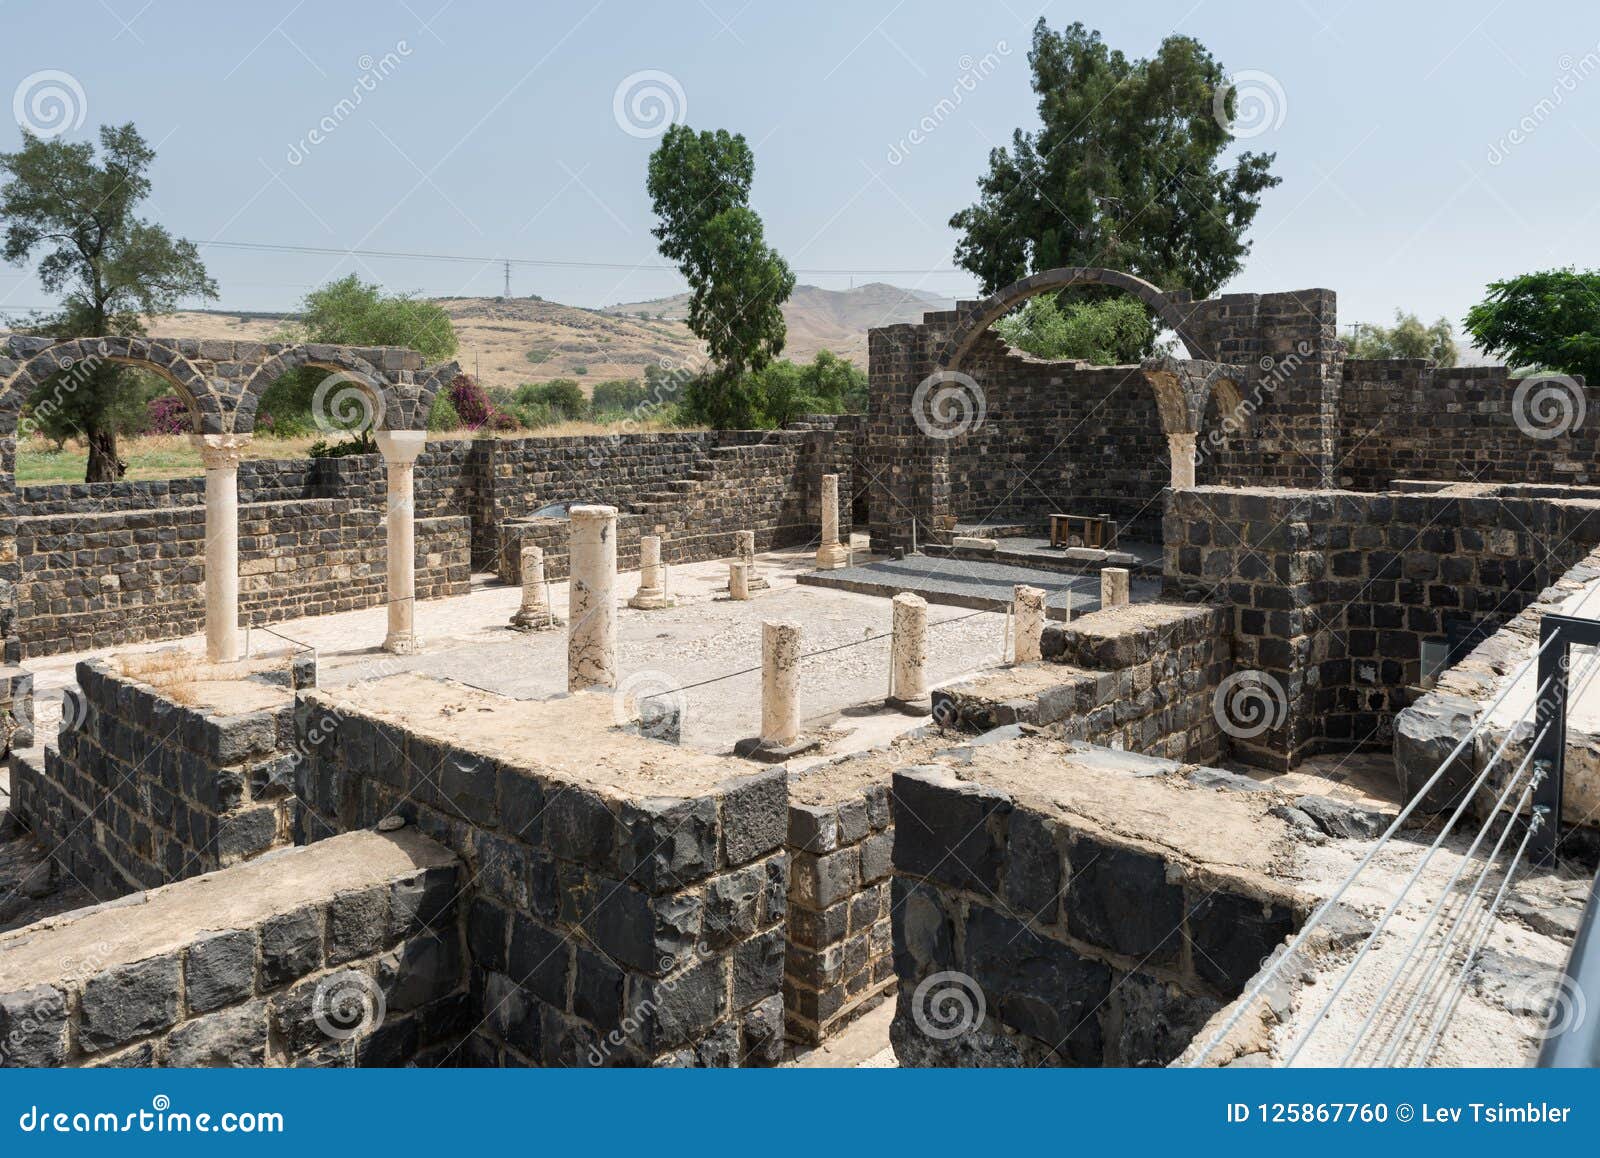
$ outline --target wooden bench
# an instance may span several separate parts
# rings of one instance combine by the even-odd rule
[[[1103,516],[1085,516],[1054,513],[1049,516],[1050,524],[1050,546],[1055,547],[1067,547],[1078,546],[1105,550],[1107,519]]]

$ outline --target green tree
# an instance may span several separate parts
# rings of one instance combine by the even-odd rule
[[[1140,301],[1126,297],[1113,297],[1097,301],[1069,301],[1062,305],[1055,295],[1043,295],[1028,300],[1021,309],[996,323],[995,330],[1011,345],[1039,357],[1054,360],[1079,359],[1098,365],[1122,365],[1137,362],[1150,352],[1150,325],[1148,312]]]
[[[1250,247],[1243,237],[1258,212],[1261,192],[1281,182],[1269,172],[1275,155],[1244,151],[1226,168],[1218,160],[1232,139],[1225,126],[1234,114],[1234,93],[1226,85],[1223,68],[1198,41],[1170,35],[1151,59],[1129,59],[1079,23],[1054,33],[1041,18],[1035,27],[1029,59],[1042,127],[1035,131],[1015,130],[1010,149],[992,149],[976,203],[954,214],[949,223],[961,233],[954,258],[991,292],[1031,273],[1071,265],[1110,267],[1134,273],[1166,290],[1185,289],[1206,298],[1237,273]],[[1067,291],[1067,300],[1096,300],[1116,291],[1089,288]],[[1152,318],[1147,349],[1160,329]]]
[[[1389,327],[1367,323],[1356,324],[1349,346],[1349,357],[1357,359],[1430,359],[1442,368],[1454,366],[1459,356],[1451,323],[1442,317],[1431,325],[1425,325],[1416,314],[1396,309],[1395,324]]]
[[[647,184],[659,222],[654,232],[663,255],[676,262],[690,286],[688,328],[706,343],[714,369],[692,382],[686,390],[685,409],[720,430],[755,425],[761,414],[758,392],[749,375],[764,368],[781,353],[787,335],[780,307],[794,289],[795,277],[780,255],[766,244],[761,218],[747,205],[755,158],[742,136],[721,130],[696,133],[685,125],[673,125],[649,160]]]
[[[455,355],[459,345],[450,317],[439,304],[404,293],[390,294],[352,274],[311,291],[303,301],[298,317],[279,335],[280,341],[360,346],[404,346],[420,352],[429,366]],[[309,421],[313,398],[319,384],[327,377],[327,371],[305,368],[284,375],[265,390],[259,408],[262,414],[270,415],[276,428],[286,431]],[[329,414],[324,419],[335,423],[342,419],[360,425],[362,416]]]
[[[1569,268],[1535,272],[1489,284],[1486,299],[1469,310],[1464,326],[1481,350],[1502,357],[1516,367],[1540,367],[1583,377],[1590,384],[1600,383],[1600,270],[1577,271]]]
[[[765,425],[780,427],[806,414],[833,414],[842,412],[854,405],[858,409],[864,408],[867,390],[866,374],[828,350],[820,350],[811,364],[797,363],[784,359],[775,361],[749,377]]]
[[[624,413],[636,410],[649,402],[649,393],[645,385],[638,380],[622,379],[613,379],[596,384],[591,396],[591,406],[595,415]]]
[[[589,404],[579,384],[571,379],[554,379],[547,382],[538,384],[524,384],[515,391],[514,400],[519,406],[545,407],[555,420],[581,420],[588,416]]]
[[[171,313],[186,298],[214,299],[217,292],[192,242],[174,238],[162,227],[135,215],[152,188],[147,172],[156,155],[131,123],[100,128],[98,158],[94,144],[40,139],[24,130],[21,149],[0,155],[0,172],[8,179],[0,189],[0,220],[5,223],[4,258],[20,264],[42,249],[37,273],[44,290],[63,296],[59,313],[34,321],[36,332],[68,337],[144,334],[143,317]],[[149,377],[107,361],[77,367],[44,386],[49,405],[34,398],[31,413],[44,431],[59,440],[76,434],[88,445],[86,481],[115,481],[127,468],[118,456],[117,435],[137,428],[152,390]]]

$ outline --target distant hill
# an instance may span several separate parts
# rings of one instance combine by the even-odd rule
[[[452,319],[459,341],[458,361],[470,372],[476,371],[484,385],[508,387],[560,377],[573,378],[587,387],[610,378],[640,378],[649,364],[697,364],[703,357],[702,347],[684,324],[688,295],[683,295],[592,310],[528,298],[445,298],[438,301]],[[789,333],[785,356],[807,362],[824,347],[866,369],[866,331],[872,327],[922,319],[923,312],[951,308],[950,300],[877,282],[845,292],[800,285],[783,310]],[[152,334],[238,340],[267,340],[280,331],[291,314],[206,310],[181,313],[152,322]]]
[[[809,361],[824,347],[866,369],[866,333],[871,328],[905,322],[919,322],[924,312],[953,309],[953,300],[917,290],[905,289],[884,283],[872,283],[839,292],[800,284],[782,308],[789,334],[783,355],[798,361]],[[669,297],[609,306],[602,311],[610,315],[681,321],[686,317],[689,295],[684,293]]]

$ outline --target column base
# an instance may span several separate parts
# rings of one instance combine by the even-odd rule
[[[932,700],[930,695],[925,695],[919,698],[907,700],[899,697],[887,697],[885,701],[886,706],[907,715],[913,716],[932,715]]]
[[[654,610],[670,608],[675,606],[675,600],[660,589],[647,590],[642,588],[632,597],[628,601],[628,606],[633,609],[644,610]]]
[[[563,626],[565,622],[545,608],[537,609],[520,609],[510,618],[509,625],[512,629],[525,632],[541,631]]]
[[[422,650],[422,642],[414,632],[396,633],[391,632],[386,638],[383,645],[383,650],[389,653],[399,655],[412,655],[419,654]]]
[[[788,744],[781,745],[768,742],[758,737],[749,738],[737,742],[734,748],[734,755],[741,758],[751,759],[763,763],[781,763],[820,746],[821,740],[815,737],[809,738],[803,736]]]
[[[849,565],[849,553],[842,543],[836,542],[819,548],[816,554],[815,563],[816,569],[839,569]]]

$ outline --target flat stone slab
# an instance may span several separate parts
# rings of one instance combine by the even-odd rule
[[[921,596],[931,603],[987,610],[1003,610],[1012,603],[1014,585],[1026,584],[1046,591],[1046,610],[1050,618],[1063,619],[1070,600],[1073,617],[1099,608],[1099,578],[997,562],[946,558],[920,555],[869,563],[828,572],[812,572],[798,577],[800,583],[889,597],[906,590]],[[1148,601],[1159,597],[1159,582],[1135,579],[1132,585],[1133,601]]]

